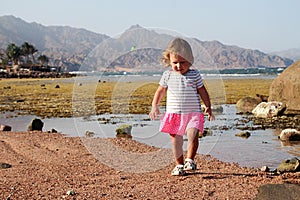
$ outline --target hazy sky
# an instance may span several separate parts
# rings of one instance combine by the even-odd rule
[[[228,45],[236,45],[240,47],[261,50],[266,52],[273,51],[279,51],[294,48],[300,48],[300,25],[299,16],[300,0],[0,0],[1,5],[0,10],[0,16],[7,15],[13,15],[22,19],[28,22],[36,22],[46,26],[55,25],[63,25],[80,28],[84,28],[91,31],[108,35],[113,37],[123,32],[132,25],[138,24],[146,28],[156,28],[173,31],[189,37],[195,37],[203,41],[217,40]]]

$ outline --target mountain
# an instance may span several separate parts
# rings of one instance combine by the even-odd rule
[[[14,43],[19,46],[26,42],[33,44],[39,50],[38,54],[44,54],[49,57],[49,64],[63,67],[66,71],[87,70],[97,70],[114,72],[117,71],[129,71],[133,72],[146,71],[160,71],[164,70],[159,61],[162,51],[175,36],[158,30],[150,30],[137,25],[131,27],[118,37],[112,38],[104,34],[95,33],[84,29],[73,28],[66,26],[45,26],[35,23],[28,23],[22,19],[11,16],[2,16],[0,19],[0,48],[5,49],[9,43]],[[198,66],[202,69],[236,69],[266,67],[285,67],[290,65],[293,61],[289,59],[274,55],[270,55],[257,50],[246,49],[235,46],[225,45],[217,41],[201,41],[196,38],[186,38],[192,46],[195,58],[194,66]]]
[[[159,60],[163,50],[174,37],[173,35],[158,32],[155,30],[149,30],[137,25],[134,25],[127,30],[119,37],[106,40],[94,49],[94,54],[89,54],[94,62],[98,57],[98,61],[94,63],[89,63],[88,66],[93,68],[93,70],[110,71],[110,72],[117,71],[137,72],[138,71],[162,71],[165,69],[160,66]],[[256,68],[276,68],[289,66],[293,62],[292,60],[273,55],[269,55],[257,50],[245,49],[235,46],[225,45],[217,41],[201,41],[195,38],[184,38],[191,44],[195,59],[194,66],[207,70],[233,69]],[[99,58],[103,58],[103,62],[99,61]],[[134,51],[129,50],[134,46]],[[98,67],[100,66],[105,66],[105,68]],[[104,48],[107,51],[103,51]]]
[[[284,67],[288,66],[294,62],[291,59],[283,58],[279,56],[266,54],[266,53],[256,50],[240,48],[241,47],[235,46],[225,45],[217,41],[211,41],[207,42],[201,42],[203,46],[208,52],[211,56],[216,64],[218,68],[222,69],[223,68],[230,68],[234,69],[243,68],[266,68],[270,67],[273,68],[280,67]]]
[[[14,43],[20,47],[24,42],[28,42],[34,45],[38,50],[40,54],[44,54],[50,58],[50,64],[62,66],[76,69],[84,59],[85,56],[98,44],[109,37],[105,35],[96,33],[83,29],[74,28],[66,26],[45,26],[35,23],[28,23],[22,19],[11,16],[0,17],[0,48],[5,49],[9,43]]]
[[[300,48],[292,48],[294,49],[289,49],[284,51],[272,52],[269,54],[281,56],[282,57],[289,58],[295,61],[298,61],[300,58]]]

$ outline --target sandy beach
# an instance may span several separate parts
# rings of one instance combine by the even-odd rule
[[[270,183],[274,184],[287,183],[299,184],[300,173],[290,173],[274,176],[256,169],[241,167],[235,164],[221,162],[209,156],[196,155],[199,170],[182,177],[175,177],[170,175],[174,162],[164,168],[151,172],[139,173],[120,171],[103,164],[90,153],[84,145],[81,139],[77,137],[65,137],[61,134],[55,133],[31,132],[0,132],[0,162],[12,165],[6,169],[1,169],[0,177],[0,199],[7,199],[179,199],[254,199],[258,192],[258,188],[262,185]],[[158,150],[158,149],[127,139],[101,139],[94,140],[107,140],[127,152],[144,153]],[[147,167],[141,162],[140,168]]]
[[[0,199],[179,199],[254,199],[259,193],[260,186],[268,184],[280,184],[285,183],[300,184],[300,173],[287,173],[279,175],[274,175],[252,168],[242,167],[235,163],[222,162],[208,155],[197,155],[195,160],[199,168],[194,172],[182,177],[176,177],[169,175],[175,165],[173,161],[166,162],[170,154],[170,150],[162,156],[151,157],[147,160],[122,161],[123,169],[116,165],[109,165],[109,160],[114,161],[121,158],[115,152],[111,152],[99,148],[98,155],[93,154],[88,144],[93,144],[95,148],[107,143],[126,154],[147,155],[163,150],[130,139],[112,138],[91,138],[67,137],[60,133],[32,132],[0,132],[0,161],[1,165],[0,172]],[[77,102],[85,103],[91,99],[83,95],[82,91],[90,90],[94,85],[74,83],[71,79],[57,80],[4,80],[0,80],[0,99],[2,112],[13,111],[15,115],[25,114],[33,114],[45,117],[53,116],[60,117],[69,117],[78,114],[95,114],[95,110],[89,111],[89,104],[85,104],[84,110],[72,111],[72,103]],[[149,111],[149,105],[156,87],[155,83],[144,84],[137,82],[128,82],[118,85],[104,81],[97,83],[97,88],[92,89],[97,109],[100,113],[110,111],[112,97],[117,98],[118,91],[131,87],[130,100],[124,102],[133,113],[144,113]],[[211,80],[207,81],[212,92],[212,100],[216,102],[221,101],[225,103],[235,103],[240,98],[247,96],[254,96],[258,94],[267,95],[269,86],[273,80],[253,79],[231,79],[222,81],[223,93],[213,93],[219,85]],[[106,160],[107,151],[110,157]],[[74,92],[78,93],[75,99]],[[80,90],[75,89],[79,86]],[[151,166],[160,166],[156,168]]]

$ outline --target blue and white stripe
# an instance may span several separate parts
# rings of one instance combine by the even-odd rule
[[[164,72],[159,83],[162,87],[167,88],[167,100],[166,113],[184,113],[197,112],[201,112],[200,97],[197,91],[197,88],[201,88],[203,85],[202,77],[199,72],[199,71],[191,69],[183,75],[177,72],[171,70]]]

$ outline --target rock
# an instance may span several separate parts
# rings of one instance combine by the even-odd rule
[[[272,83],[270,87],[269,94],[269,101],[279,101],[284,103],[287,105],[284,114],[290,115],[291,114],[293,115],[300,114],[300,97],[299,99],[300,93],[300,60],[297,61],[284,70]]]
[[[280,140],[285,141],[300,141],[300,131],[298,131],[295,129],[284,129],[284,131],[283,129],[278,137]]]
[[[291,158],[293,159],[289,159],[284,161],[277,167],[277,171],[278,173],[291,172],[296,172],[300,170],[300,161],[296,158]]]
[[[211,109],[213,113],[223,113],[223,109],[224,110],[222,105],[215,105],[211,106]],[[201,105],[202,112],[205,114],[208,114],[204,111],[206,110],[206,106],[205,105]]]
[[[200,138],[207,136],[212,136],[213,135],[213,131],[207,128],[204,128],[203,133],[199,131],[198,136]]]
[[[19,103],[25,102],[25,100],[23,99],[19,99],[14,102]]]
[[[49,130],[48,133],[55,133],[59,132],[55,129],[53,128]]]
[[[270,170],[268,166],[263,166],[261,169],[262,172],[269,172]]]
[[[267,118],[277,116],[281,114],[285,108],[287,106],[281,102],[274,101],[270,102],[262,102],[255,107],[252,111],[255,117],[262,118]]]
[[[5,169],[13,167],[12,166],[12,165],[5,163],[1,163],[0,161],[0,169]]]
[[[240,99],[236,104],[236,110],[241,113],[251,113],[254,108],[260,103],[262,102],[262,99],[258,97],[247,97]]]
[[[131,134],[132,126],[127,124],[124,124],[120,125],[116,130],[116,134],[117,132],[116,136],[119,137],[132,138]]]
[[[96,134],[94,132],[90,131],[86,131],[85,133],[86,137],[92,137]]]
[[[223,113],[223,109],[222,105],[213,105],[211,108],[213,113]]]
[[[7,125],[1,125],[0,127],[0,131],[11,131],[12,129],[12,127]]]
[[[261,99],[262,102],[268,102],[268,98],[270,97],[266,95],[256,94],[256,97]]]
[[[74,196],[76,193],[72,190],[70,190],[65,193],[70,196]]]
[[[284,129],[291,128],[295,129],[300,130],[300,119],[299,119],[295,117],[283,115],[284,116],[280,116],[269,118],[258,118],[254,117],[250,119],[253,120],[253,124],[257,126],[261,126],[263,130],[264,129],[278,129],[282,130]],[[279,131],[278,136],[280,133]]]
[[[257,197],[256,195],[255,200],[273,200],[292,199],[300,199],[300,186],[295,184],[289,184],[285,183],[283,184],[269,184],[263,185],[259,187]]]
[[[247,138],[251,136],[251,133],[247,131],[243,132],[242,132],[235,134],[235,136]]]
[[[28,126],[28,131],[33,131],[37,130],[38,131],[42,131],[42,130],[44,123],[40,120],[42,119],[34,118]]]

